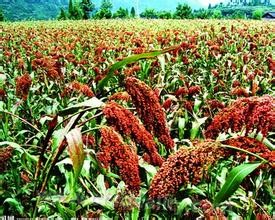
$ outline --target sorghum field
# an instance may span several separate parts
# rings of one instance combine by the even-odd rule
[[[275,79],[275,23],[262,21],[188,20],[137,20],[123,21],[83,21],[2,23],[0,81],[0,153],[1,165],[0,216],[13,216],[31,218],[45,217],[69,219],[74,218],[129,219],[271,219],[274,212],[274,177]]]

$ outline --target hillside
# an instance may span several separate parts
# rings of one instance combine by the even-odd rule
[[[31,19],[40,20],[54,19],[57,15],[59,13],[60,7],[66,7],[68,4],[68,0],[46,0],[48,1],[40,0],[0,0],[0,8],[2,8],[4,12],[5,16],[8,20],[27,20]]]

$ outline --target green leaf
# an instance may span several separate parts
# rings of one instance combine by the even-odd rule
[[[64,128],[54,131],[54,132],[52,136],[52,150],[55,151],[60,145],[64,139]]]
[[[104,175],[100,174],[97,178],[96,183],[97,188],[100,192],[101,193],[104,195],[106,194],[106,188],[105,184]]]
[[[149,52],[131,56],[124,59],[114,64],[109,68],[108,73],[105,77],[105,78],[100,81],[97,87],[98,90],[102,90],[103,88],[113,76],[115,71],[122,68],[124,66],[138,61],[142,59],[150,59],[173,50],[177,48],[179,46],[173,46],[175,47],[170,47],[166,49],[155,51]]]
[[[145,163],[140,163],[142,162],[139,163],[140,167],[144,168],[146,171],[150,176],[151,177],[152,177],[157,173],[157,169],[153,166],[144,162]]]
[[[64,116],[72,114],[78,111],[79,109],[84,108],[100,108],[103,104],[103,102],[97,98],[95,97],[94,97],[90,99],[80,103],[76,104],[65,109],[60,111],[58,114],[60,116]]]
[[[190,198],[186,198],[184,199],[178,204],[177,209],[177,214],[178,216],[182,216],[182,214],[186,208],[192,206],[192,200]]]
[[[193,140],[198,137],[201,125],[202,125],[206,122],[207,118],[208,117],[200,118],[195,117],[195,121],[192,122],[192,127],[190,133],[190,139]]]
[[[66,207],[59,202],[57,202],[56,205],[57,208],[59,213],[63,219],[69,219],[75,216],[75,211],[72,210]]]
[[[248,163],[242,164],[234,168],[229,174],[224,185],[223,185],[221,189],[217,194],[214,199],[214,206],[216,206],[227,199],[236,191],[243,180],[246,177],[252,172],[256,169],[263,163],[260,162],[256,162],[258,163]]]
[[[134,208],[131,213],[131,220],[138,220],[139,218],[139,209],[138,208]]]
[[[195,99],[194,106],[194,111],[193,109],[194,113],[198,114],[196,113],[198,113],[201,106],[202,102],[201,100]]]
[[[158,57],[158,58],[161,68],[162,72],[165,72],[165,56],[163,55],[161,56]]]
[[[6,78],[5,74],[0,74],[0,88],[4,88],[2,87],[5,85],[6,81],[7,78]]]
[[[72,130],[66,135],[66,137],[68,144],[68,151],[73,164],[73,167],[76,180],[77,179],[79,175],[83,165],[85,157],[85,155],[83,147],[82,137],[81,133],[80,128],[76,128]]]
[[[17,151],[21,153],[22,154],[20,155],[25,154],[28,160],[31,161],[36,162],[38,161],[38,157],[34,156],[27,152],[27,150],[22,147],[18,144],[13,142],[3,141],[5,142],[0,142],[0,146],[7,145],[13,148]]]
[[[25,214],[24,213],[23,207],[22,204],[15,199],[13,198],[7,198],[3,203],[3,204],[7,203],[12,207],[21,215]]]
[[[91,197],[85,200],[80,203],[82,205],[79,205],[76,209],[77,211],[87,206],[97,204],[103,207],[108,210],[114,210],[114,204],[106,199],[107,198],[101,197]]]
[[[263,137],[264,136],[260,133],[257,133],[256,138],[255,136],[255,134],[251,133],[253,134],[249,134],[248,136],[254,138],[258,139],[257,140],[264,143],[271,151],[274,151],[275,149],[275,145],[273,144],[274,142],[272,144],[272,141],[269,141],[267,138]],[[272,136],[272,132],[270,132],[270,137]],[[273,134],[274,136],[274,133]]]
[[[179,137],[179,140],[182,140],[184,137],[185,121],[185,118],[179,117],[178,122]]]
[[[139,166],[145,169],[147,178],[147,184],[149,185],[153,177],[154,177],[157,172],[157,171],[156,167],[153,166],[149,164],[142,160],[139,161]]]

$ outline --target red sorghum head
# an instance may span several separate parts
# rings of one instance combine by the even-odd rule
[[[200,93],[201,89],[201,87],[199,86],[191,86],[188,90],[188,95],[192,96],[193,95]]]
[[[226,151],[226,150],[220,147],[218,143],[211,141],[206,141],[195,144],[195,147],[190,148],[184,147],[180,148],[177,152],[169,157],[163,164],[153,179],[151,185],[149,189],[149,198],[154,199],[158,199],[167,197],[176,193],[181,186],[188,183],[196,184],[200,182],[207,167],[213,164],[219,160],[219,158],[223,157]]]
[[[73,82],[69,84],[70,85],[66,87],[62,94],[62,96],[68,96],[70,93],[75,92],[81,93],[86,96],[89,97],[94,97],[94,93],[93,92],[89,86],[85,84],[83,84],[77,81],[73,81]]]
[[[231,95],[234,95],[238,97],[244,96],[242,97],[249,97],[249,93],[245,88],[241,87],[237,87],[233,89],[232,88]]]
[[[12,157],[13,148],[9,146],[8,147],[0,148],[0,162],[1,160],[0,167],[0,173],[5,171],[7,165],[7,161]]]
[[[133,77],[128,77],[125,81],[125,85],[127,92],[131,95],[132,101],[136,108],[138,114],[145,126],[147,130],[153,133],[157,138],[158,136],[159,141],[165,145],[167,149],[173,148],[174,142],[170,135],[165,116],[165,114],[159,102],[159,100],[154,91],[147,85],[143,82]]]
[[[110,101],[115,100],[113,101],[118,100],[129,102],[131,99],[130,95],[126,92],[118,92],[112,95],[108,98]]]
[[[82,136],[82,140],[84,145],[87,147],[94,147],[96,143],[96,141],[93,135],[89,134],[86,134]]]
[[[215,138],[220,134],[218,133],[227,132],[230,128],[234,132],[238,132],[245,128],[247,134],[255,129],[257,132],[261,132],[265,137],[268,132],[274,129],[275,125],[275,102],[273,97],[266,95],[262,97],[239,98],[228,107],[221,110],[213,119],[211,123],[206,130],[205,134],[207,138]]]
[[[227,140],[222,142],[224,144],[236,147],[250,152],[258,155],[267,160],[274,168],[275,164],[275,151],[271,151],[268,147],[261,142],[253,138],[240,136],[239,137],[233,138]],[[235,153],[231,153],[235,155],[235,159],[238,160],[243,161],[248,157],[251,162],[257,158],[240,151],[235,151]]]
[[[126,109],[118,104],[114,102],[110,102],[105,105],[103,109],[103,112],[106,118],[109,125],[113,126],[116,130],[125,135],[130,137],[146,151],[150,157],[150,162],[154,165],[161,166],[163,161],[162,157],[158,154],[157,147],[154,141],[153,137],[133,114],[132,112]]]
[[[220,208],[214,208],[212,204],[207,200],[201,200],[200,202],[200,206],[203,212],[204,218],[206,220],[225,220],[227,219],[224,214]]]
[[[17,97],[24,99],[22,100],[27,100],[28,95],[30,87],[31,87],[32,81],[32,80],[29,74],[27,73],[22,76],[18,77],[16,80],[16,93]]]
[[[104,167],[109,167],[110,165],[118,167],[120,176],[125,183],[127,187],[130,191],[136,195],[139,193],[140,185],[141,180],[139,174],[138,157],[132,148],[124,143],[121,136],[110,127],[105,127],[101,129],[101,133],[102,141],[100,145],[100,152],[97,153],[97,157]]]
[[[4,89],[0,89],[0,101],[4,99],[6,95],[6,93]]]

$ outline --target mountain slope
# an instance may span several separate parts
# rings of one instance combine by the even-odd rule
[[[6,17],[10,20],[17,20],[32,19],[43,20],[52,19],[56,18],[57,14],[59,13],[60,7],[67,7],[68,3],[68,0],[46,0],[48,1],[42,0],[0,0],[0,8],[2,8],[4,12],[5,17]]]

